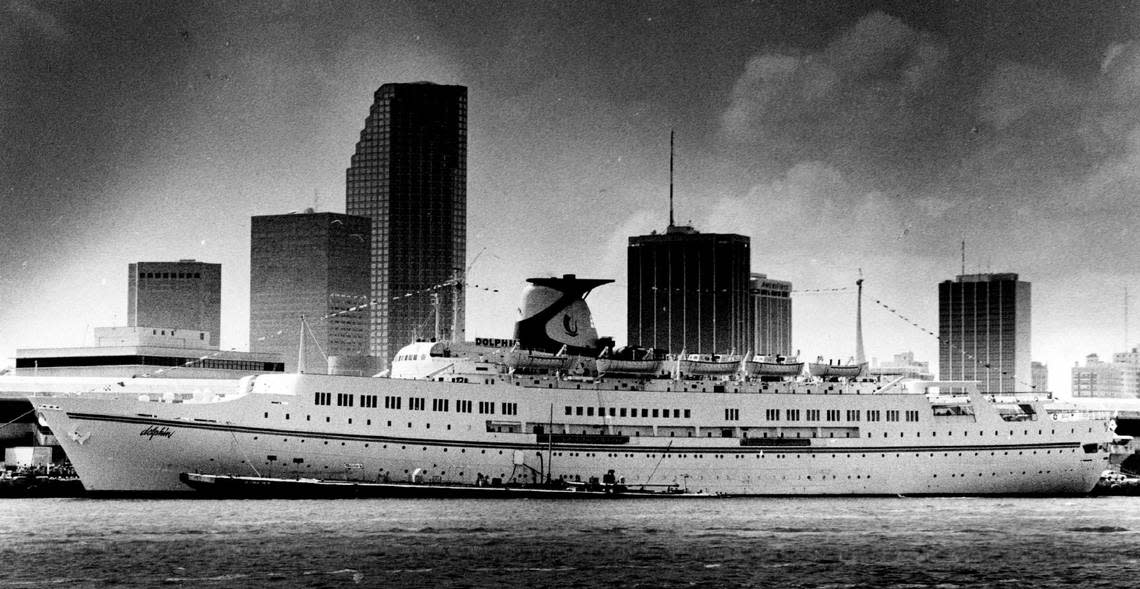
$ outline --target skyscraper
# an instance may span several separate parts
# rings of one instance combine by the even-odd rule
[[[1022,392],[1031,390],[1032,382],[1030,351],[1030,283],[1019,280],[1016,273],[960,275],[939,284],[939,377],[944,380],[979,380],[981,390],[987,392]]]
[[[1031,362],[1032,384],[1032,388],[1034,392],[1049,392],[1048,375],[1048,366],[1042,362],[1034,361]]]
[[[741,354],[752,348],[754,333],[749,287],[750,271],[750,238],[734,234],[702,234],[690,227],[670,225],[665,233],[629,237],[628,250],[628,344],[664,349],[673,353],[719,354],[733,352]]]
[[[183,329],[209,332],[207,346],[214,348],[219,346],[221,291],[221,265],[188,260],[181,260],[177,262],[141,262],[129,264],[128,289],[128,326]]]
[[[771,279],[764,274],[752,273],[749,287],[752,304],[752,312],[755,326],[751,348],[752,352],[759,355],[790,355],[792,351],[792,301],[790,296],[792,287],[791,282]]]
[[[371,352],[385,366],[398,349],[415,338],[433,335],[436,309],[441,313],[442,337],[463,339],[464,317],[464,294],[460,282],[466,255],[466,191],[467,87],[422,82],[407,84],[385,84],[378,89],[346,175],[346,213],[371,219],[372,227],[370,264],[372,308],[369,339]],[[434,307],[432,294],[440,295]]]
[[[368,326],[370,290],[368,268],[371,222],[365,218],[335,213],[316,213],[309,210],[302,214],[254,216],[251,226],[250,309],[250,350],[256,352],[275,352],[281,354],[288,372],[297,369],[300,316],[304,314],[309,330],[305,358],[305,372],[326,372],[326,357],[360,358],[368,354]]]

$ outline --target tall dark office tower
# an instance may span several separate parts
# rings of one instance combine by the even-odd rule
[[[221,265],[187,260],[175,262],[141,262],[129,264],[128,289],[128,327],[153,327],[195,330],[209,333],[207,346],[218,347],[220,329],[221,281]]]
[[[1030,349],[1030,283],[1018,280],[1018,275],[1013,273],[964,275],[939,283],[939,377],[943,380],[976,380],[983,392],[1003,393],[1030,391],[1032,384]]]
[[[372,307],[370,334],[370,351],[385,367],[399,348],[419,337],[433,336],[436,307],[440,312],[441,337],[463,339],[465,301],[462,287],[434,288],[455,281],[463,271],[466,255],[466,187],[467,87],[423,83],[385,84],[376,91],[374,101],[347,171],[347,213],[369,218],[373,226],[370,264]],[[434,302],[432,293],[440,295]]]
[[[328,366],[326,356],[350,364],[361,364],[368,353],[368,326],[370,290],[368,268],[371,222],[366,218],[335,213],[315,213],[310,210],[302,214],[254,216],[251,227],[250,308],[250,350],[254,352],[273,352],[281,354],[288,372],[296,371],[298,364],[300,316],[305,316],[309,331],[306,335],[305,372],[324,373]]]
[[[665,233],[629,237],[628,251],[628,344],[663,349],[673,352],[708,354],[735,352],[741,354],[752,348],[754,331],[749,290],[750,268],[750,238],[734,234],[702,234],[690,227],[670,225]]]
[[[752,310],[755,326],[751,350],[755,355],[790,355],[792,351],[792,317],[791,282],[771,279],[764,274],[751,274],[750,291],[752,302]]]

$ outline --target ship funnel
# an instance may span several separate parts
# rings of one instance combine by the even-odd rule
[[[596,355],[605,342],[600,341],[588,306],[583,298],[595,287],[613,282],[607,279],[582,279],[570,274],[559,277],[527,279],[530,284],[524,289],[519,310],[520,314],[515,326],[514,338],[518,340],[519,348],[555,353],[565,346],[569,354]]]

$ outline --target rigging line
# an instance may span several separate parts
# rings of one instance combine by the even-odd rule
[[[832,293],[851,293],[856,292],[854,288],[847,286],[839,286],[832,288],[797,288],[792,290],[790,294],[809,294]]]
[[[950,348],[970,360],[977,366],[983,368],[988,372],[993,372],[995,369],[988,363],[983,362],[967,351],[952,343],[944,340],[940,335],[926,328],[880,300],[873,297],[869,297],[872,301],[908,324],[933,337],[941,343],[945,343]],[[1019,378],[1013,379],[1019,384],[1029,387],[1030,391],[1034,389],[1034,385]],[[1004,370],[996,371],[1002,376],[1015,376]]]
[[[230,432],[234,442],[234,447],[238,449],[242,454],[246,461],[257,477],[262,477],[261,473],[257,469],[253,462],[248,455],[241,446],[236,437],[236,433],[231,430]]]
[[[173,372],[183,368],[190,368],[201,363],[219,356],[227,352],[239,351],[235,348],[221,349],[211,353],[175,366],[167,367],[132,375],[131,378],[145,378]],[[366,310],[378,304],[377,300],[370,301],[341,310],[325,314],[314,321],[327,321],[354,313]],[[455,282],[453,279],[418,290],[390,298],[389,301],[393,302],[403,299],[453,286]],[[270,341],[284,335],[283,329],[266,336],[257,337],[256,341],[261,342]],[[477,285],[471,285],[464,283],[465,286],[489,292],[499,293],[499,289]],[[322,348],[321,353],[327,360],[327,355]],[[95,392],[94,388],[86,392]],[[311,336],[312,334],[311,327],[309,327]]]
[[[206,355],[169,367],[159,368],[155,370],[134,374],[129,378],[145,378],[173,372],[180,369],[189,368],[228,352],[239,351],[235,348],[221,349]],[[353,313],[366,310],[378,304],[377,300],[371,300],[367,302],[321,316],[315,321],[326,321]],[[389,301],[394,301],[451,286],[455,284],[454,280],[450,280],[400,296],[392,297]],[[259,337],[254,341],[263,342],[273,340],[285,334],[282,329],[268,335]],[[499,293],[499,289],[477,285],[469,285],[465,283],[464,285],[489,292]],[[84,392],[97,392],[95,387]],[[321,349],[322,354],[327,360],[327,354]],[[346,297],[351,295],[337,295]]]
[[[655,465],[649,476],[647,477],[646,484],[651,480],[658,469],[665,456],[669,451],[674,441],[671,439]]]
[[[302,321],[304,327],[312,339],[314,344],[317,348],[326,361],[328,361],[329,357],[320,344],[319,340],[316,336],[312,330],[311,325],[306,321]]]
[[[0,429],[8,426],[28,415],[35,412],[34,408],[18,416],[12,420],[4,424],[0,425]]]
[[[606,414],[604,405],[602,400],[601,389],[597,387],[596,392],[598,405],[598,409],[602,419],[602,426],[606,431],[608,434],[610,430],[610,424],[608,418]]]

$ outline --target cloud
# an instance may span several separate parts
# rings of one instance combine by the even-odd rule
[[[1062,124],[1066,119],[1072,119],[1071,114],[1088,100],[1085,90],[1076,87],[1063,75],[1042,68],[1011,63],[1003,63],[996,68],[978,100],[978,119],[983,123],[994,126],[998,131],[1013,132],[1011,128],[1021,123],[1027,123],[1026,127],[1036,130],[1048,130],[1051,126],[1039,124],[1045,121]]]
[[[931,35],[914,30],[896,18],[872,12],[815,53],[767,53],[751,57],[731,91],[731,102],[721,118],[722,135],[731,142],[750,146],[756,159],[768,159],[786,167],[805,160],[825,160],[849,170],[869,163],[881,168],[905,165],[911,156],[907,152],[943,133],[931,102],[939,83],[949,73],[948,48]]]
[[[26,35],[35,35],[54,42],[61,42],[69,40],[70,35],[54,16],[27,3],[19,0],[9,0],[0,11],[0,16],[6,17],[15,28]]]
[[[865,191],[849,181],[838,169],[823,162],[813,161],[798,164],[774,180],[754,185],[744,197],[722,197],[709,209],[705,227],[715,228],[715,232],[733,232],[752,236],[754,265],[762,267],[783,266],[789,260],[819,259],[822,251],[832,252],[823,263],[840,270],[854,268],[863,258],[894,253],[899,247],[898,240],[906,236],[905,215],[897,215],[890,198],[878,191]]]
[[[1095,258],[1098,248],[1130,250],[1131,231],[1120,224],[1133,216],[1128,205],[1140,189],[1140,44],[1116,43],[1105,45],[1102,60],[1083,71],[1046,62],[1024,63],[1006,54],[979,57],[958,38],[954,44],[936,34],[920,31],[891,16],[871,12],[813,52],[764,52],[749,59],[733,88],[730,101],[721,118],[721,136],[750,170],[760,170],[759,179],[748,191],[717,204],[717,216],[737,225],[753,223],[752,231],[794,240],[798,234],[820,238],[828,223],[840,223],[845,229],[828,243],[879,251],[888,243],[903,255],[943,257],[946,243],[955,243],[962,237],[1002,252],[1002,242],[1026,246],[1008,261],[1049,268],[1040,254],[1065,246],[1064,259]],[[866,221],[896,239],[874,240],[855,221]],[[1122,263],[1140,264],[1140,256],[1123,255]],[[746,213],[763,205],[763,218]],[[1049,238],[1040,228],[1067,236]]]

